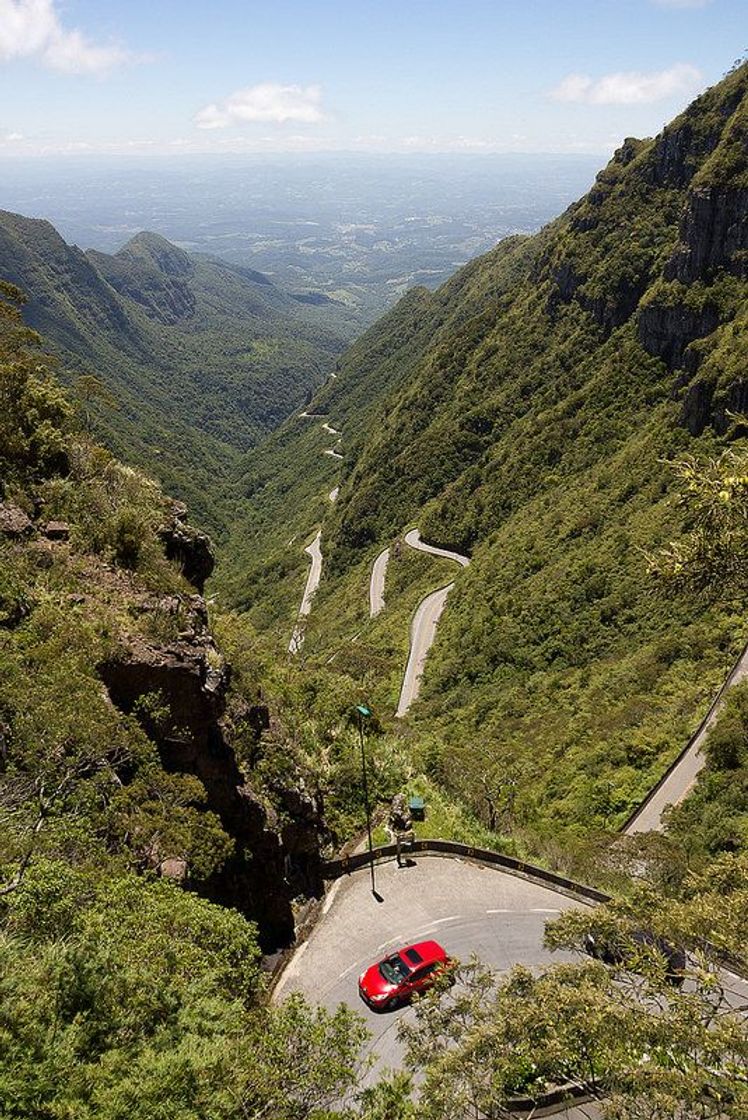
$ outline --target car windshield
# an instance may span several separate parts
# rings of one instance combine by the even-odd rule
[[[381,962],[379,966],[380,973],[389,983],[398,984],[408,977],[410,971],[407,965],[398,954]]]

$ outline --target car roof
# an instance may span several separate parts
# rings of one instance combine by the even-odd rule
[[[399,950],[399,954],[412,969],[422,965],[445,960],[447,955],[445,950],[437,941],[428,940],[409,945]],[[416,960],[410,954],[414,951],[422,959]]]

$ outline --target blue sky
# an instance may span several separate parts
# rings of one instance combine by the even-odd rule
[[[718,80],[748,45],[746,0],[325,0],[214,0],[0,0],[0,154],[241,152],[293,150],[607,152],[626,135],[652,135],[702,89]]]

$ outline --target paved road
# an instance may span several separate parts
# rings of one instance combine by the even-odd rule
[[[313,540],[304,550],[310,557],[312,561],[298,614],[298,618],[289,643],[288,652],[294,654],[299,653],[304,641],[304,619],[310,614],[312,601],[320,581],[322,569],[321,530],[319,530]]]
[[[374,562],[371,573],[369,593],[370,611],[370,617],[374,619],[384,608],[385,604],[384,593],[386,573],[390,554],[389,546],[379,554]]]
[[[341,434],[340,430],[336,429],[330,425],[326,422],[322,423],[322,428],[329,434],[337,436]]]
[[[328,498],[331,503],[335,503],[339,495],[340,486],[335,486],[329,493]]]
[[[327,449],[323,451],[323,455],[324,454],[339,460],[343,460],[343,455],[337,451],[333,449]]]
[[[748,645],[743,652],[719,692],[700,728],[672,769],[667,772],[663,780],[655,787],[623,830],[627,835],[648,831],[663,830],[663,814],[668,806],[679,804],[690,792],[707,761],[702,749],[708,733],[715,721],[723,705],[726,692],[734,685],[748,678]]]
[[[396,714],[398,718],[403,717],[419,693],[421,680],[426,658],[436,634],[436,628],[444,608],[448,596],[454,584],[450,584],[433,592],[422,600],[417,609],[411,624],[409,656],[404,676]],[[421,540],[419,531],[415,529],[406,533],[405,542],[412,548],[437,556],[453,560],[464,568],[470,563],[469,558],[458,553],[426,544]]]
[[[400,1066],[403,1050],[396,1038],[397,1020],[414,1012],[406,1008],[388,1013],[373,1013],[357,996],[357,978],[363,968],[397,947],[433,936],[443,944],[449,953],[465,960],[475,951],[484,962],[503,972],[518,962],[531,967],[573,957],[559,953],[550,954],[541,946],[545,921],[563,910],[580,905],[568,897],[505,872],[459,860],[419,855],[414,866],[399,870],[394,861],[376,866],[376,884],[381,903],[371,893],[370,869],[362,869],[335,884],[325,902],[325,914],[308,939],[293,955],[272,997],[277,1000],[294,991],[301,991],[310,1001],[331,1009],[343,1002],[363,1015],[372,1036],[367,1048],[375,1057],[375,1064],[366,1082],[374,1081],[384,1068]]]

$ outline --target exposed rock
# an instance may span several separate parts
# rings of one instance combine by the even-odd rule
[[[50,540],[65,541],[69,539],[70,533],[70,528],[68,523],[60,521],[49,521],[44,528],[44,535]]]
[[[742,279],[748,278],[748,189],[729,189],[721,187],[704,187],[690,193],[681,224],[679,245],[665,269],[666,278],[688,283],[698,280],[710,280],[718,269],[722,269]]]
[[[161,861],[158,866],[159,873],[164,877],[180,882],[185,881],[188,875],[188,868],[186,863],[183,859],[175,858],[169,858]]]
[[[229,670],[207,634],[200,643],[175,642],[163,647],[134,639],[99,669],[112,701],[124,712],[133,712],[139,699],[148,693],[158,693],[160,705],[168,710],[168,721],[138,714],[145,729],[158,748],[165,769],[195,775],[206,789],[206,807],[218,815],[225,831],[235,840],[235,852],[221,869],[198,887],[202,894],[236,908],[258,923],[261,943],[266,951],[290,943],[295,935],[291,898],[300,893],[318,893],[321,889],[319,846],[321,831],[321,804],[302,790],[282,791],[286,820],[279,834],[273,829],[268,809],[245,783],[226,733],[225,712]]]
[[[683,402],[680,420],[681,424],[694,436],[700,435],[711,421],[711,407],[715,386],[713,381],[697,381],[688,387]]]
[[[9,503],[0,503],[0,534],[13,539],[19,539],[30,535],[33,530],[33,525],[31,520],[21,508]]]
[[[167,558],[180,566],[185,577],[198,591],[203,592],[205,581],[212,573],[215,563],[210,540],[207,535],[182,522],[181,518],[175,515],[171,523],[161,528],[159,535],[164,545]]]
[[[719,313],[716,307],[708,303],[699,309],[690,308],[682,304],[664,305],[653,302],[642,308],[638,318],[638,334],[642,345],[649,354],[660,357],[671,370],[682,367],[684,363],[686,348],[695,340],[711,333],[719,324]]]

